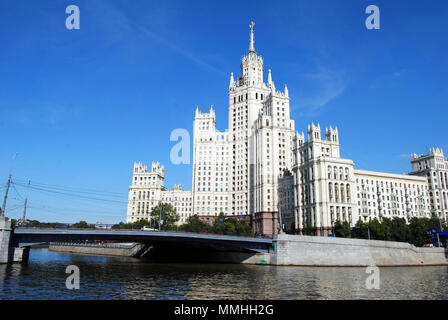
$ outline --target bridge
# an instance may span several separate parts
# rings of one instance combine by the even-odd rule
[[[44,243],[89,240],[99,240],[131,242],[146,244],[151,257],[168,260],[173,260],[187,258],[201,261],[225,255],[233,258],[234,262],[261,253],[268,253],[271,249],[273,240],[267,239],[209,234],[201,234],[178,232],[111,230],[84,230],[62,229],[32,229],[22,228],[12,229],[10,221],[0,218],[0,263],[17,262],[24,262],[28,260],[29,249],[31,245]]]

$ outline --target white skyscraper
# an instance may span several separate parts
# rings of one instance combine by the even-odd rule
[[[232,210],[238,214],[248,215],[254,213],[278,213],[278,179],[284,169],[291,168],[291,144],[294,133],[294,121],[290,120],[289,96],[286,86],[284,92],[277,91],[272,80],[271,70],[269,70],[267,84],[263,80],[264,62],[262,57],[256,53],[254,43],[254,23],[250,24],[250,44],[248,54],[242,58],[241,67],[241,76],[235,80],[232,72],[229,90],[229,131],[232,136],[232,163],[231,167],[232,179]]]
[[[294,121],[290,119],[289,95],[286,85],[283,92],[277,91],[272,78],[271,69],[268,74],[267,82],[264,82],[264,59],[256,53],[254,42],[254,22],[250,26],[249,52],[241,59],[241,75],[236,80],[231,72],[229,90],[229,130],[224,132],[217,131],[215,113],[212,106],[207,114],[196,109],[194,123],[192,183],[192,205],[191,214],[202,216],[216,216],[222,212],[227,215],[246,216],[253,213],[272,216],[274,221],[278,215],[278,180],[286,169],[292,169],[292,138],[294,134]],[[139,206],[130,204],[128,210],[128,220],[135,220]],[[134,198],[135,188],[131,186],[130,201]],[[134,218],[130,219],[130,212],[134,212]],[[135,173],[134,180],[141,178]],[[149,189],[147,191],[139,190],[146,195]],[[145,205],[145,212],[149,209]]]
[[[413,172],[409,176],[355,169],[354,161],[340,157],[339,129],[331,127],[325,131],[325,139],[322,139],[320,125],[308,126],[307,142],[304,133],[295,133],[295,123],[290,118],[290,100],[287,85],[282,92],[276,90],[270,68],[264,83],[264,60],[255,50],[253,21],[250,25],[249,51],[241,60],[241,75],[236,78],[231,72],[228,95],[229,99],[229,117],[228,130],[223,132],[217,131],[215,111],[212,107],[205,113],[196,108],[193,131],[192,191],[184,191],[177,184],[172,191],[164,188],[164,167],[154,162],[150,171],[140,163],[134,165],[133,181],[129,190],[128,223],[148,217],[152,207],[160,202],[172,203],[181,218],[180,223],[185,223],[190,215],[196,215],[210,222],[221,213],[230,216],[250,216],[256,233],[274,234],[278,232],[280,221],[285,231],[302,232],[305,227],[314,228],[319,235],[331,235],[335,221],[347,221],[353,227],[359,219],[363,221],[397,217],[409,220],[414,217],[427,217],[434,213],[445,219],[448,212],[448,163],[440,149],[433,149],[428,156],[412,156]]]

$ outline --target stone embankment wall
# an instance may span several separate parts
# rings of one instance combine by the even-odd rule
[[[308,266],[411,266],[436,265],[448,265],[447,255],[448,255],[446,248],[419,248],[407,243],[384,241],[322,237],[289,235],[279,234],[274,239],[274,251],[263,257],[262,261],[256,264]],[[257,262],[256,259],[249,259],[247,263]]]
[[[99,255],[120,256],[131,257],[135,256],[144,249],[144,245],[137,243],[119,243],[97,244],[80,244],[64,242],[62,243],[51,243],[49,247],[50,252],[51,251],[84,254]]]

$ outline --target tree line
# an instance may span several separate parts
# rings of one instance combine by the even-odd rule
[[[334,225],[334,233],[336,237],[348,238],[367,239],[378,240],[391,241],[406,242],[418,247],[422,247],[423,245],[432,243],[432,238],[429,232],[433,229],[446,230],[446,224],[436,216],[432,216],[431,218],[420,218],[414,217],[410,219],[408,224],[404,218],[393,217],[393,219],[387,218],[383,218],[381,222],[376,218],[368,222],[363,222],[360,219],[352,229],[349,223],[347,222],[336,221]],[[444,247],[445,245],[445,239],[440,239]]]
[[[144,227],[148,227],[158,230],[160,225],[160,230],[165,231],[179,231],[201,233],[210,232],[208,233],[241,235],[251,235],[252,231],[250,225],[244,220],[225,216],[222,212],[215,219],[213,225],[203,221],[196,215],[190,216],[185,224],[179,226],[175,223],[181,220],[174,207],[168,203],[160,203],[154,207],[153,207],[149,215],[149,219],[141,219],[132,223],[124,223],[122,222],[113,226],[112,229],[140,229]]]

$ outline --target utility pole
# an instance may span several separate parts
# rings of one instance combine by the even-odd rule
[[[27,201],[27,197],[25,200],[24,209],[22,221],[23,225],[26,221],[26,217]]]
[[[7,198],[11,181],[11,174],[10,174],[7,182],[5,194],[3,204],[1,211],[1,216],[5,217],[5,213]]]
[[[22,224],[25,224],[26,222],[26,218],[27,202],[27,197],[26,195],[24,206],[24,211],[22,220]],[[31,181],[29,181],[28,186],[30,185]]]
[[[13,163],[18,154],[19,153],[15,153],[15,154],[12,159],[12,163],[11,166],[7,183],[4,199],[2,208],[0,216],[4,217],[5,215],[6,206],[9,189],[11,182],[12,173]]]
[[[162,206],[160,206],[159,222],[159,231],[161,231],[161,223],[162,219],[161,221],[162,217]]]

